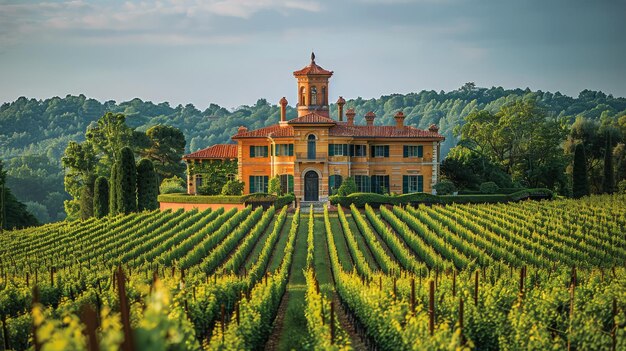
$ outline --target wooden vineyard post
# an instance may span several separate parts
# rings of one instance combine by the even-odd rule
[[[236,316],[236,321],[237,325],[240,325],[240,306],[238,302],[235,304]]]
[[[453,297],[456,297],[456,269],[453,269],[453,274],[452,289],[452,293]]]
[[[9,335],[8,328],[6,322],[6,315],[3,314],[2,317],[2,326],[4,345],[4,350],[10,350],[9,339]]]
[[[429,328],[430,336],[434,336],[435,314],[435,296],[434,298],[435,288],[434,281],[430,279],[429,286]]]
[[[88,351],[99,351],[99,346],[96,332],[98,325],[97,315],[95,311],[88,305],[84,305],[82,308],[81,321],[85,326],[84,334],[87,336],[87,347]]]
[[[221,312],[221,321],[220,319],[221,325],[222,343],[224,343],[225,337],[225,306],[222,302],[220,310]]]
[[[34,350],[36,351],[40,351],[41,349],[41,345],[39,342],[37,335],[37,326],[33,320],[32,324],[33,342]],[[39,291],[36,285],[33,289],[33,295],[31,309],[37,304],[39,303]]]
[[[415,281],[413,277],[411,280],[411,292],[410,299],[411,313],[414,313],[415,309]]]
[[[334,313],[334,303],[335,302],[331,301],[330,308],[330,324],[331,340],[331,344],[334,344],[335,338],[335,332]]]
[[[122,351],[130,351],[134,350],[134,343],[132,331],[130,323],[130,312],[126,294],[125,289],[125,276],[121,266],[119,266],[117,274],[118,295],[119,297],[120,308],[124,337],[121,347]]]
[[[478,301],[479,278],[479,274],[477,270],[475,273],[474,292],[474,304],[477,305]]]
[[[520,299],[523,299],[524,295],[525,284],[524,279],[525,281],[525,274],[526,270],[523,266],[520,270],[520,278],[519,287],[520,295]]]
[[[50,278],[51,286],[54,287],[54,277],[55,267],[52,266],[50,269]]]
[[[397,295],[397,278],[394,277],[393,280],[393,289],[394,299]]]
[[[571,339],[572,323],[574,312],[575,287],[575,284],[572,282],[570,286],[570,298],[569,319],[569,323],[567,341],[567,351],[571,350]]]
[[[459,326],[461,337],[461,345],[465,345],[465,341],[463,332],[464,320],[464,302],[463,297],[460,297],[459,306]]]
[[[379,290],[382,291],[382,276],[379,276]]]
[[[612,345],[612,351],[616,351],[617,341],[616,335],[617,333],[618,326],[616,321],[617,309],[617,303],[615,298],[613,298],[612,305],[612,311],[613,327],[611,331]]]

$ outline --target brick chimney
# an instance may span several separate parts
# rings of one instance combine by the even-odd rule
[[[372,111],[370,111],[365,114],[366,125],[369,126],[373,126],[374,120],[376,116],[374,112]]]
[[[345,98],[344,100],[342,96],[340,96],[337,102],[338,110],[338,121],[343,121],[343,109],[345,102]]]
[[[286,107],[288,103],[288,102],[285,97],[281,97],[283,98],[279,101],[280,107],[280,120],[281,124],[287,123],[286,122]]]
[[[428,130],[431,132],[436,133],[438,133],[439,129],[439,127],[435,124],[431,124]]]
[[[404,124],[405,116],[403,112],[402,111],[398,111],[395,115],[394,118],[396,122],[396,127],[399,131],[400,130],[404,129]]]
[[[351,126],[354,125],[355,112],[354,109],[351,108],[346,111],[347,120],[347,124]]]

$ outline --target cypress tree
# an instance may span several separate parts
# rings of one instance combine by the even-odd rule
[[[109,214],[109,185],[108,180],[104,177],[101,176],[96,179],[94,187],[93,206],[93,210],[95,218],[101,218]]]
[[[137,166],[137,208],[139,211],[146,210],[154,210],[158,208],[158,203],[157,199],[158,195],[158,186],[157,175],[152,161],[148,159],[142,159]]]
[[[587,165],[585,152],[583,144],[577,144],[575,149],[573,169],[573,198],[580,198],[589,195],[589,182],[587,172]]]
[[[606,133],[606,142],[604,160],[604,166],[603,189],[603,193],[607,193],[610,194],[614,192],[614,183],[615,185],[614,176],[613,164],[612,149],[612,140],[611,135],[608,130]]]
[[[109,213],[112,215],[116,215],[119,213],[117,207],[117,176],[119,165],[116,161],[111,168],[111,172],[109,184]]]
[[[129,147],[123,147],[120,152],[120,163],[117,169],[116,184],[117,210],[119,213],[128,214],[137,210],[137,194],[136,190],[137,182],[137,173],[134,154]]]
[[[93,187],[89,183],[84,185],[81,189],[80,199],[79,203],[80,207],[80,216],[82,220],[88,219],[94,215],[94,210],[93,206],[94,200],[93,191]]]

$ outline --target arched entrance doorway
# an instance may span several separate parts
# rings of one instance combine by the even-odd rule
[[[316,171],[311,170],[306,172],[304,178],[304,201],[319,201],[319,177]]]

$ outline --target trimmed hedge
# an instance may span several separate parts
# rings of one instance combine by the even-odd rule
[[[233,196],[219,195],[190,195],[182,193],[177,193],[173,194],[162,194],[158,196],[158,201],[161,202],[187,203],[196,204],[245,204],[269,202],[274,204],[276,208],[281,208],[285,205],[289,205],[295,199],[294,195],[289,194],[279,197],[270,194],[262,193],[257,193],[246,195]]]
[[[440,195],[440,196],[424,193],[415,193],[393,196],[370,193],[356,193],[345,196],[331,196],[330,200],[333,205],[339,204],[345,207],[355,204],[358,207],[364,207],[366,203],[373,207],[377,207],[384,205],[419,204],[419,203],[428,204],[470,203],[492,203],[518,201],[524,199],[530,198],[539,199],[550,199],[554,196],[553,192],[547,189],[524,189],[514,193],[508,194],[487,194],[465,195]]]

